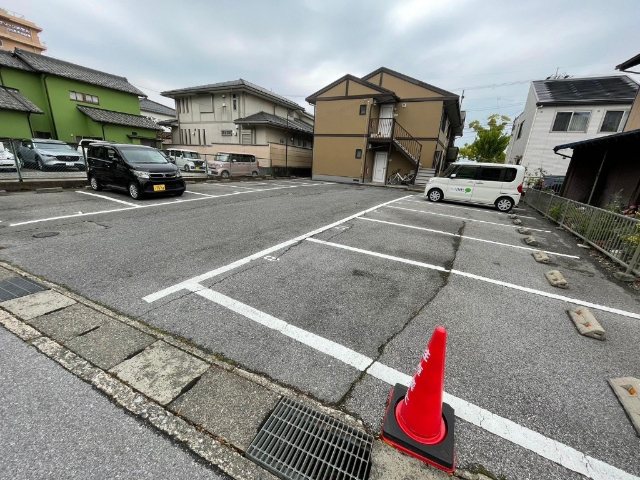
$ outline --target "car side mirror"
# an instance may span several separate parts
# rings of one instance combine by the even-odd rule
[[[450,178],[456,178],[456,174],[452,174],[451,173]]]

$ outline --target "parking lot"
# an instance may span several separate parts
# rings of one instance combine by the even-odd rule
[[[614,281],[577,244],[577,240],[522,204],[516,212],[541,245],[528,247],[507,215],[485,207],[428,202],[415,192],[297,180],[190,184],[182,197],[156,197],[137,202],[118,192],[81,190],[43,195],[26,193],[3,197],[0,213],[0,258],[156,327],[186,339],[225,359],[354,414],[375,434],[379,431],[389,390],[396,382],[407,383],[435,326],[444,325],[449,331],[444,399],[456,409],[456,458],[460,466],[482,466],[494,474],[520,479],[616,478],[640,477],[640,440],[606,381],[612,377],[639,376],[640,301],[632,289]],[[602,342],[579,335],[565,311],[575,305],[587,306],[605,328],[607,339]],[[543,274],[556,267],[570,283],[565,291],[549,285]],[[537,264],[531,255],[536,250],[546,250],[555,265]]]

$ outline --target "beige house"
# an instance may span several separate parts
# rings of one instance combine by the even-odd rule
[[[17,48],[30,52],[40,54],[47,48],[42,44],[39,38],[39,33],[42,32],[42,28],[27,20],[20,14],[0,8],[0,49],[13,51]]]
[[[314,179],[353,183],[371,182],[385,184],[390,176],[397,172],[403,175],[418,170],[417,183],[426,183],[426,179],[439,171],[446,163],[457,159],[457,149],[454,145],[454,138],[462,135],[465,114],[460,109],[460,99],[458,95],[383,67],[361,78],[348,74],[308,97],[307,102],[315,105],[314,147],[312,175]]]
[[[237,80],[162,92],[162,95],[175,100],[176,120],[172,122],[172,145],[182,146],[210,154],[220,151],[243,151],[259,156],[262,173],[270,173],[272,168],[286,168],[298,174],[309,173],[311,168],[314,118],[299,105],[266,89],[245,80]],[[281,155],[270,154],[281,150],[285,153]],[[290,156],[295,165],[289,163]]]
[[[635,99],[630,111],[623,131],[627,132],[640,129],[640,88],[636,93]],[[630,59],[616,66],[616,70],[624,72],[632,68],[637,71],[637,66],[640,65],[640,53]],[[636,73],[630,71],[628,73]]]

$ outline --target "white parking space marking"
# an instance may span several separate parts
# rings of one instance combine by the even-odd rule
[[[102,195],[89,192],[81,191],[77,191],[76,193],[87,195],[100,198],[127,205],[138,208],[141,206],[139,205],[110,197],[108,196]]]
[[[391,225],[400,227],[413,229],[449,236],[462,238],[468,240],[477,241],[501,246],[529,251],[540,251],[557,256],[567,257],[568,258],[579,259],[579,256],[565,254],[528,247],[508,244],[469,236],[456,234],[448,232],[415,226],[380,220],[364,217],[359,217],[358,220],[363,220]]]
[[[500,212],[496,210],[492,210],[489,208],[482,208],[485,206],[478,206],[477,208],[460,206],[441,203],[430,202],[425,200],[424,201],[412,200],[406,200],[407,202],[418,203],[427,206],[434,206],[439,207],[459,209],[470,210],[477,212],[491,213],[493,214],[506,215],[508,214],[504,212]],[[536,219],[537,217],[525,216],[518,214],[518,217],[521,218]],[[419,197],[414,197],[415,198],[421,198]]]
[[[210,271],[146,296],[143,299],[149,303],[153,302],[184,289],[191,288],[193,285],[244,265],[254,260],[259,259],[281,249],[300,242],[308,238],[340,225],[382,207],[402,200],[408,197],[402,197],[375,206],[325,226],[256,253],[238,260],[227,265]]]
[[[186,193],[192,194],[215,198],[218,196],[214,195],[197,192],[185,190],[185,194]]]
[[[393,208],[398,209],[420,213],[426,214],[446,217],[468,221],[489,224],[506,227],[515,228],[515,225],[511,224],[506,224],[487,221],[467,218],[468,217],[462,217],[433,212],[428,212],[420,210],[394,206],[390,206],[386,208]],[[548,233],[551,231],[526,227],[533,231],[538,231]]]
[[[497,285],[541,296],[588,307],[612,313],[631,318],[640,319],[640,314],[634,313],[581,300],[538,290],[469,273],[453,269],[449,270],[442,267],[381,253],[312,238],[308,238],[305,240],[315,243],[321,244],[332,247],[342,249],[399,262],[413,265],[429,269],[441,271],[462,276],[480,281]]]
[[[180,203],[207,200],[213,198],[218,198],[249,193],[256,193],[277,190],[287,188],[298,188],[299,186],[294,186],[278,187],[266,189],[257,189],[237,191],[228,194],[210,195],[202,198],[184,199],[153,203],[149,203],[137,205],[123,202],[134,206],[126,208],[107,210],[66,215],[14,223],[8,226],[13,227],[30,224],[57,220],[85,216],[89,216],[101,214],[118,212],[143,208],[148,208],[166,205],[172,205]],[[313,186],[324,185],[319,183],[313,183],[306,185],[299,185],[301,186]]]
[[[638,480],[638,478],[611,465],[586,455],[567,445],[547,437],[458,397],[445,392],[443,399],[453,407],[457,417],[571,470],[587,476],[595,480]],[[298,327],[220,293],[197,284],[192,284],[188,289],[200,296],[245,317],[250,320],[271,329],[279,332],[288,337],[383,381],[393,386],[398,382],[408,387],[411,380],[410,376],[376,361],[345,346]]]

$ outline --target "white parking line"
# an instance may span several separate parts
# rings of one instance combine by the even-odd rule
[[[149,204],[129,204],[134,206],[132,207],[109,210],[104,210],[95,212],[91,212],[72,214],[27,221],[10,224],[9,226],[12,227],[30,224],[57,220],[71,218],[118,212],[143,208],[148,208],[166,205],[174,205],[180,203],[207,200],[213,198],[218,198],[248,193],[255,193],[264,192],[288,188],[298,188],[298,186],[287,186],[265,189],[236,191],[227,194],[213,195],[209,195],[204,198],[183,199]],[[323,185],[314,183],[308,185],[310,186]]]
[[[136,204],[117,199],[112,198],[107,196],[83,191],[77,191],[76,193],[87,195],[100,198],[127,205],[138,208],[141,206]]]
[[[448,232],[426,228],[392,222],[365,217],[359,217],[358,220],[363,220],[407,228],[430,232],[433,233],[462,238],[466,240],[470,240],[487,243],[518,249],[535,252],[536,251],[540,251],[557,256],[567,257],[568,258],[579,259],[579,256],[565,254],[528,247],[508,244],[469,236],[456,234]]]
[[[533,452],[566,468],[584,475],[595,480],[638,480],[638,478],[611,465],[586,455],[567,445],[552,439],[462,399],[445,392],[443,399],[453,407],[457,417],[502,438]],[[248,319],[284,335],[383,381],[393,386],[398,383],[408,386],[411,380],[410,376],[376,361],[352,349],[291,324],[220,293],[193,283],[187,288],[200,296],[243,316]]]
[[[198,195],[214,198],[218,197],[215,195],[214,195],[197,192],[185,190],[185,193],[193,194]]]
[[[439,216],[453,218],[468,221],[489,224],[507,227],[514,228],[514,224],[506,224],[493,222],[474,219],[470,219],[470,218],[444,214],[413,209],[401,207],[390,206],[386,208],[392,208],[409,211],[426,214]],[[530,229],[528,230],[550,233],[550,230],[545,230],[526,227]]]
[[[492,210],[479,205],[478,208],[466,207],[454,205],[440,203],[430,202],[426,200],[421,201],[413,200],[406,200],[407,202],[418,203],[427,206],[435,206],[439,207],[461,209],[487,213],[503,215],[507,215],[507,213],[494,210]],[[518,214],[518,217],[521,218],[536,219],[537,217],[525,216]],[[421,198],[415,196],[412,198]]]
[[[305,240],[315,243],[321,244],[332,247],[351,251],[367,255],[391,260],[424,268],[446,272],[505,287],[574,304],[588,307],[612,313],[631,318],[640,319],[640,314],[630,312],[573,298],[563,296],[534,289],[473,274],[453,269],[449,270],[442,267],[390,255],[326,241],[310,238]]]
[[[197,283],[211,278],[244,265],[254,260],[259,259],[276,251],[298,243],[306,239],[366,214],[379,208],[401,200],[408,197],[402,197],[375,206],[357,213],[325,226],[271,247],[233,262],[227,265],[210,271],[146,296],[143,299],[149,303],[156,301],[171,294],[190,287]]]

